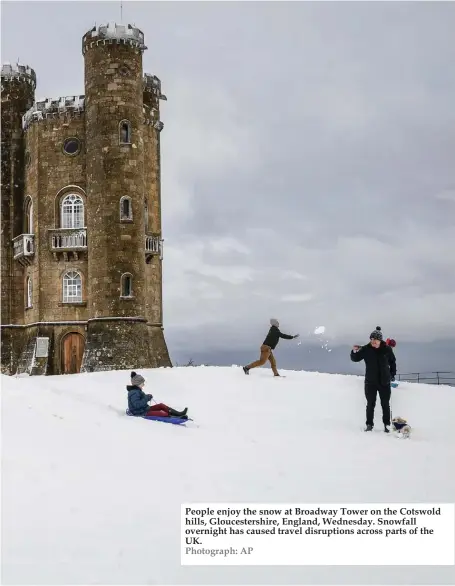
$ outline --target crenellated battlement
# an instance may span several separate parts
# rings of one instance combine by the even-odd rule
[[[83,95],[77,96],[61,97],[55,100],[49,99],[37,101],[33,105],[22,118],[22,124],[24,131],[35,121],[39,121],[48,118],[64,117],[80,115],[85,109],[85,96]]]
[[[147,49],[144,43],[144,33],[138,28],[129,24],[125,25],[111,22],[106,25],[95,26],[82,37],[82,53],[85,54],[87,50],[100,45],[111,44],[115,43],[122,44],[126,44],[138,49],[142,52]]]
[[[167,97],[161,93],[161,80],[157,77],[153,75],[145,73],[143,79],[144,91],[152,93],[156,98],[162,100],[167,101]]]
[[[36,76],[35,72],[32,68],[27,65],[22,65],[18,63],[12,65],[9,63],[3,63],[1,69],[1,80],[6,82],[11,81],[22,81],[27,83],[31,85],[35,90],[36,86]]]

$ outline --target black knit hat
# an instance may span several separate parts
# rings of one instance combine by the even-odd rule
[[[375,330],[370,335],[370,340],[373,339],[379,340],[381,341],[383,340],[383,336],[381,331],[381,327],[379,326],[377,326]]]

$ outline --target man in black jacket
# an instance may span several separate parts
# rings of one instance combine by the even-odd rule
[[[372,431],[374,424],[374,413],[376,402],[377,393],[379,392],[383,415],[384,431],[388,433],[390,424],[390,417],[391,379],[396,376],[396,360],[392,348],[387,345],[383,340],[381,329],[378,325],[376,329],[370,336],[370,343],[361,347],[359,346],[354,346],[350,356],[353,362],[365,361],[365,396],[367,401],[366,414],[366,426],[365,431]]]
[[[263,343],[260,348],[260,359],[248,365],[243,367],[244,372],[248,375],[250,369],[264,365],[267,360],[269,360],[274,376],[280,376],[278,372],[275,358],[273,352],[277,345],[280,338],[287,339],[294,339],[299,337],[299,334],[295,335],[290,335],[282,333],[279,329],[279,322],[275,319],[271,319],[270,322],[271,326],[267,335]]]

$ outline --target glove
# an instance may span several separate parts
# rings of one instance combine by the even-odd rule
[[[153,395],[149,394],[146,395],[147,401],[149,401],[153,399]]]
[[[293,336],[294,340],[296,338],[299,338],[300,334],[297,334]]]
[[[391,379],[392,382],[396,381],[395,380],[395,376],[392,376]]]

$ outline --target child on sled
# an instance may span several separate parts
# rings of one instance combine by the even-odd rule
[[[147,403],[154,398],[152,394],[145,394],[142,390],[145,384],[145,378],[135,372],[131,372],[131,384],[126,387],[128,394],[128,410],[131,415],[138,416],[176,417],[184,419],[188,419],[187,414],[187,408],[180,412],[173,409],[162,403],[156,404],[151,406]]]

